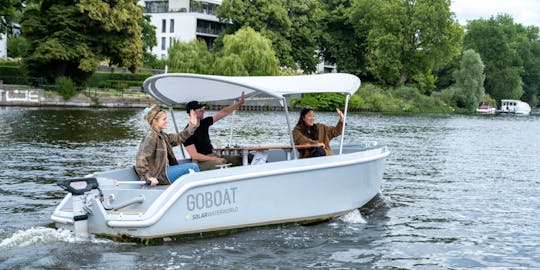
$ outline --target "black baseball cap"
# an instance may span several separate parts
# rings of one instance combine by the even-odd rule
[[[194,110],[205,107],[207,105],[205,104],[200,103],[197,101],[190,101],[186,106],[186,111],[189,115],[190,111],[190,110]]]

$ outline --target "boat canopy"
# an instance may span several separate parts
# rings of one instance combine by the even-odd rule
[[[152,96],[158,100],[168,105],[186,103],[192,100],[204,101],[210,101],[231,100],[240,97],[242,91],[245,92],[246,97],[259,96],[268,96],[281,99],[288,95],[306,93],[342,93],[351,95],[355,93],[360,86],[360,80],[356,75],[341,73],[331,73],[312,75],[278,76],[247,76],[243,77],[208,75],[181,73],[168,73],[152,76],[145,80],[144,85],[144,89]]]

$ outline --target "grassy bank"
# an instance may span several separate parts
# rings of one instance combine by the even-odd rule
[[[349,107],[351,111],[366,111],[379,112],[402,113],[449,113],[458,111],[452,99],[454,95],[451,90],[445,90],[438,92],[434,92],[431,96],[427,96],[420,93],[418,89],[407,86],[387,89],[368,83],[363,83],[359,91],[352,96],[349,103]],[[339,107],[343,107],[345,100],[345,96],[338,94],[306,94],[299,98],[293,99],[293,105],[298,105],[303,106],[308,105],[320,111],[332,111]]]

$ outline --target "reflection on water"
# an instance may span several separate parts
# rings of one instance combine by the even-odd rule
[[[132,165],[138,145],[148,126],[141,120],[141,110],[121,109],[33,109],[12,107],[0,109],[0,167],[0,269],[20,268],[33,269],[147,269],[151,268],[168,269],[188,268],[239,269],[277,268],[296,269],[314,268],[319,269],[458,269],[473,268],[530,269],[539,268],[540,219],[537,214],[540,210],[540,159],[539,150],[540,116],[525,117],[479,116],[349,114],[346,144],[368,141],[376,141],[389,147],[391,153],[387,161],[381,194],[358,212],[331,221],[310,226],[291,225],[243,230],[231,235],[177,240],[153,246],[113,242],[99,238],[89,242],[71,241],[70,235],[49,228],[51,213],[65,193],[55,184],[57,179],[76,177],[99,171]],[[214,141],[219,137],[222,144],[257,145],[285,144],[289,142],[283,112],[238,112],[218,122],[210,130]],[[317,121],[332,125],[337,121],[336,113],[317,113]],[[179,128],[185,126],[188,116],[180,110],[176,117]],[[298,112],[291,112],[292,123],[296,122]],[[229,138],[231,124],[236,134]]]
[[[38,143],[59,144],[76,146],[80,143],[86,143],[98,141],[103,142],[114,140],[121,138],[132,138],[139,136],[134,128],[132,117],[138,113],[134,110],[94,109],[38,109],[34,108],[24,109],[9,108],[1,111],[2,119],[0,123],[3,128],[1,135],[1,141],[14,141],[28,143]]]

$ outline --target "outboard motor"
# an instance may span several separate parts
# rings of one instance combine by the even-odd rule
[[[86,198],[85,193],[98,188],[98,182],[96,178],[75,178],[77,179],[58,180],[56,184],[72,194],[73,208],[74,231],[76,236],[87,238],[88,236],[88,217],[89,211],[85,204]]]

